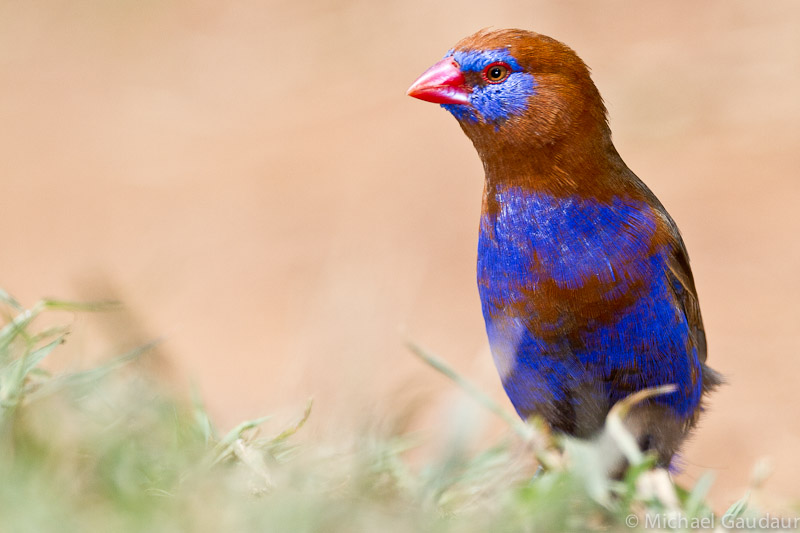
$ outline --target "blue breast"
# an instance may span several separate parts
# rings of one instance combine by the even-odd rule
[[[673,250],[668,245],[654,246],[657,227],[654,211],[644,202],[618,198],[606,203],[576,196],[562,198],[512,187],[496,193],[498,212],[482,214],[478,255],[478,283],[490,346],[508,396],[522,417],[539,412],[556,402],[578,403],[587,399],[575,391],[592,389],[610,405],[636,390],[672,383],[680,390],[653,400],[669,406],[679,417],[689,416],[698,406],[702,390],[696,349],[690,343],[688,322],[677,300],[668,265]]]

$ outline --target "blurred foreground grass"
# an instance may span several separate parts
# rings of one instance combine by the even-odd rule
[[[411,347],[419,356],[462,386],[472,396],[507,420],[512,430],[502,443],[472,454],[463,443],[453,442],[446,452],[413,469],[404,455],[415,443],[408,435],[377,432],[354,436],[349,444],[302,440],[301,427],[311,413],[311,403],[294,423],[273,435],[260,435],[259,426],[265,419],[245,422],[223,435],[214,427],[199,399],[184,400],[165,390],[135,361],[146,356],[147,346],[88,370],[51,375],[39,364],[56,353],[67,332],[65,328],[37,329],[35,321],[40,314],[55,309],[83,312],[97,307],[43,300],[28,310],[0,290],[4,316],[0,338],[0,531],[271,531],[301,532],[408,531],[540,531],[631,530],[634,524],[690,529],[700,519],[722,524],[723,516],[714,516],[704,500],[713,479],[709,474],[688,491],[675,486],[665,471],[651,468],[652,460],[639,454],[618,422],[628,405],[620,405],[609,418],[605,437],[625,450],[633,465],[622,483],[609,481],[603,473],[604,448],[572,440],[555,442],[536,424],[524,424],[498,408],[436,358],[417,347]],[[741,499],[724,515],[728,520],[758,517]]]

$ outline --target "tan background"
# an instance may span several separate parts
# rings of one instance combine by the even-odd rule
[[[43,295],[120,298],[129,306],[126,317],[85,319],[70,345],[74,353],[115,353],[123,344],[161,335],[176,383],[196,381],[222,426],[266,412],[295,413],[310,394],[317,398],[314,432],[385,414],[417,400],[425,407],[415,427],[432,433],[448,415],[435,391],[453,399],[452,386],[410,356],[402,343],[407,336],[438,352],[507,406],[488,355],[474,279],[474,268],[482,168],[471,146],[447,112],[404,96],[407,85],[460,38],[484,26],[518,26],[549,34],[570,44],[587,62],[608,105],[617,147],[630,166],[655,190],[681,226],[691,254],[708,332],[711,364],[732,382],[716,394],[702,427],[684,453],[689,480],[709,467],[719,473],[713,495],[719,507],[740,495],[756,458],[769,455],[777,469],[766,489],[785,501],[800,497],[800,420],[798,416],[800,203],[800,3],[793,1],[625,1],[451,2],[342,0],[315,2],[128,2],[33,0],[0,2],[0,217],[0,284],[28,304]],[[107,328],[116,319],[125,340]]]

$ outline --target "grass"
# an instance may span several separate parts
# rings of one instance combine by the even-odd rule
[[[478,402],[508,422],[509,434],[498,444],[471,454],[464,442],[453,441],[444,454],[431,458],[421,467],[412,468],[406,456],[416,443],[409,435],[376,432],[355,436],[349,445],[309,441],[302,436],[303,423],[313,414],[311,402],[290,426],[266,436],[258,431],[265,418],[245,422],[224,433],[218,431],[198,399],[178,398],[149,377],[137,360],[147,355],[147,346],[87,370],[53,375],[42,369],[42,361],[55,356],[68,331],[64,328],[36,330],[36,317],[53,309],[81,312],[105,308],[44,300],[27,310],[5,292],[0,293],[6,317],[0,330],[0,504],[0,531],[121,531],[256,531],[285,532],[423,531],[446,532],[521,531],[631,531],[631,524],[685,528],[713,519],[718,526],[724,517],[714,516],[704,500],[713,480],[709,474],[688,490],[675,486],[665,471],[652,468],[653,459],[640,453],[620,424],[626,410],[641,397],[622,402],[610,413],[604,437],[624,450],[632,465],[623,481],[610,481],[604,476],[603,447],[580,441],[551,438],[537,421],[526,424],[501,409],[440,360],[414,344],[411,351],[451,379]],[[727,520],[759,517],[748,505],[746,496],[726,513]]]

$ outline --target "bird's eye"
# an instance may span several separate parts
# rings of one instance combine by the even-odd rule
[[[506,63],[500,62],[489,64],[483,71],[483,76],[486,81],[490,83],[499,83],[505,80],[510,75],[511,71],[510,67]]]

